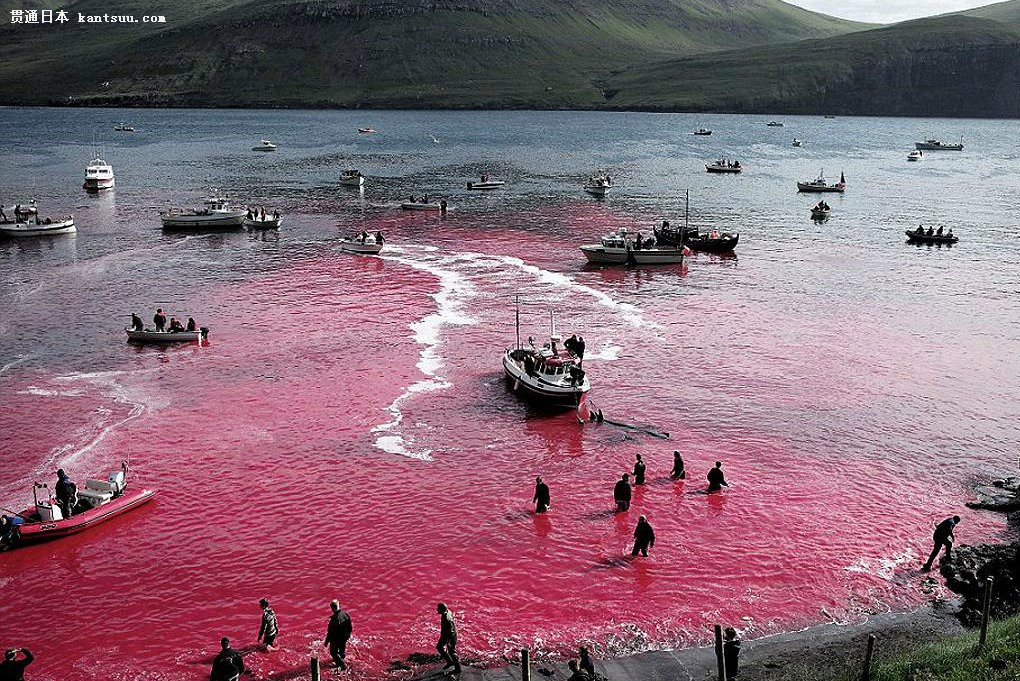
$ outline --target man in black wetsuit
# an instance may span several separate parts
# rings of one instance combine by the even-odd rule
[[[257,641],[265,645],[268,650],[275,650],[274,644],[279,632],[277,618],[274,610],[270,607],[268,599],[264,598],[259,601],[259,604],[262,609],[262,614],[259,632],[257,637]]]
[[[739,668],[739,657],[741,642],[737,637],[737,633],[735,629],[728,626],[725,630],[725,639],[723,645],[723,651],[725,663],[727,681],[731,681],[737,676]]]
[[[707,478],[709,483],[708,492],[719,491],[724,486],[728,486],[722,468],[722,462],[716,460],[715,467],[709,471]]]
[[[26,667],[34,661],[34,657],[30,651],[26,648],[18,648],[14,649],[8,649],[5,653],[3,662],[0,662],[0,680],[5,681],[24,681],[24,672]],[[23,655],[22,659],[16,659],[19,652]]]
[[[645,464],[642,459],[642,454],[636,454],[636,459],[633,470],[634,481],[634,485],[643,485],[645,482]]]
[[[456,654],[457,631],[452,612],[447,607],[444,603],[440,602],[437,606],[437,611],[440,615],[441,633],[436,648],[440,655],[446,662],[443,669],[445,674],[459,675],[461,671],[461,664]]]
[[[58,504],[63,514],[64,518],[69,518],[72,514],[76,499],[77,491],[76,485],[62,469],[58,469],[57,474],[58,480],[55,486],[55,496]]]
[[[958,515],[944,520],[938,524],[934,531],[933,536],[934,547],[930,555],[921,570],[927,571],[930,570],[934,561],[943,547],[945,548],[944,560],[948,561],[951,556],[951,551],[955,538],[954,534],[955,526],[962,520]]]
[[[197,331],[197,324],[193,318],[189,316],[186,328],[186,331],[191,332]]]
[[[214,659],[210,676],[210,681],[236,681],[245,672],[245,668],[243,658],[239,652],[230,647],[230,639],[224,636],[221,640],[221,650]]]
[[[533,501],[536,505],[536,513],[544,513],[549,507],[551,503],[550,491],[548,485],[544,482],[542,476],[537,476],[536,481],[535,489]]]
[[[140,317],[136,314],[132,312],[132,330],[138,331],[142,331],[144,329],[144,325]]]
[[[634,538],[635,540],[631,556],[637,556],[639,552],[646,558],[648,555],[648,549],[654,546],[655,538],[653,528],[647,521],[646,516],[641,515],[634,532]]]
[[[156,331],[165,331],[167,319],[161,308],[158,308],[156,313],[153,318],[153,321]]]
[[[670,476],[674,479],[685,479],[686,475],[685,464],[679,451],[675,450],[673,454],[674,458],[673,469]]]
[[[614,490],[614,498],[616,505],[618,511],[625,511],[629,509],[632,493],[631,485],[629,481],[629,475],[625,473],[622,477],[616,484]]]
[[[340,608],[339,602],[334,599],[330,604],[332,612],[328,624],[325,642],[329,647],[329,651],[335,666],[340,669],[346,669],[346,647],[352,633],[352,624],[349,614]]]

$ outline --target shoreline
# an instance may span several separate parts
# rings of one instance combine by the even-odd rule
[[[738,681],[802,681],[840,678],[861,668],[869,634],[877,637],[874,660],[878,662],[893,654],[928,643],[939,638],[968,631],[958,618],[960,600],[934,600],[911,611],[873,615],[863,622],[855,624],[820,624],[796,631],[779,633],[742,641]],[[595,659],[597,674],[612,681],[663,681],[716,679],[716,659],[713,645],[672,650],[648,651],[613,659]],[[521,677],[520,661],[489,668],[464,666],[460,679],[464,681],[518,681]],[[566,659],[548,660],[532,659],[531,681],[548,678],[554,681],[564,681],[569,675]],[[411,681],[440,676],[436,667],[420,669],[410,676]]]

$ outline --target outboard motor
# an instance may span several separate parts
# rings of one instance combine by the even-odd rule
[[[114,496],[118,496],[123,493],[126,486],[126,480],[124,469],[109,473],[107,481],[111,486],[113,488]]]
[[[202,340],[206,340],[209,334],[209,328],[204,326],[200,328],[200,333]]]

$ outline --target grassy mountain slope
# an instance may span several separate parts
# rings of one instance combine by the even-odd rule
[[[977,8],[960,13],[969,16],[990,19],[1003,22],[1012,23],[1020,23],[1020,0],[1008,0],[1005,2],[1001,2]]]
[[[833,38],[683,58],[627,71],[611,79],[605,89],[610,107],[685,110],[766,111],[794,113],[828,112],[849,114],[1020,117],[1020,30],[1014,25],[966,16],[952,15],[908,22]]]
[[[143,104],[405,106],[497,106],[582,107],[601,100],[604,80],[621,69],[685,54],[843,34],[866,26],[816,14],[776,0],[618,0],[607,4],[582,0],[228,0],[159,0],[146,4],[145,14],[166,14],[168,25],[98,26],[68,24],[60,28],[60,51],[40,49],[39,36],[19,27],[0,27],[0,91],[17,94],[26,103],[66,102]],[[123,0],[80,0],[72,9],[84,13],[141,13]]]

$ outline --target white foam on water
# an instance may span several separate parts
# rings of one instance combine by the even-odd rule
[[[394,247],[391,252],[405,255],[386,255],[381,257],[431,274],[439,280],[439,291],[430,295],[436,302],[436,310],[410,326],[416,342],[422,347],[416,367],[425,377],[406,388],[387,408],[392,417],[390,421],[372,428],[373,433],[386,433],[376,438],[375,446],[389,453],[425,460],[431,460],[431,450],[413,448],[413,442],[399,432],[403,419],[402,404],[417,396],[451,387],[452,383],[441,374],[443,359],[439,351],[443,329],[448,326],[476,324],[475,320],[464,311],[464,302],[475,294],[475,289],[463,275],[446,266],[443,256],[435,257],[438,249],[434,247]]]
[[[6,372],[24,362],[28,359],[28,355],[17,355],[15,359],[7,363],[0,367],[0,376],[3,376]]]
[[[616,361],[619,357],[622,347],[609,343],[605,343],[593,353],[585,352],[585,360]]]
[[[83,395],[83,390],[79,389],[59,390],[43,388],[36,386],[28,386],[26,389],[18,391],[18,394],[45,397],[74,397]]]

